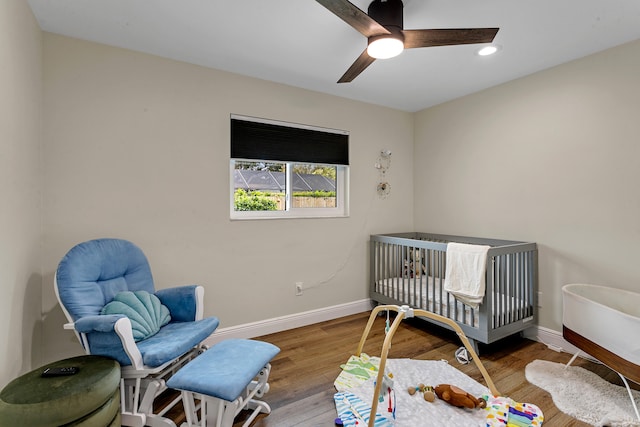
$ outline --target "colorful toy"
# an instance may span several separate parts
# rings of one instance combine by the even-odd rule
[[[432,402],[434,401],[436,396],[434,392],[433,387],[429,386],[425,386],[425,385],[421,383],[416,387],[409,387],[408,389],[408,393],[413,396],[414,395],[418,392],[422,393],[425,401]]]
[[[387,411],[395,420],[396,414],[396,403],[395,392],[393,388],[393,374],[385,368],[385,374],[383,375],[382,384],[378,398],[379,406],[378,404],[379,411]],[[374,380],[374,388],[376,383]]]
[[[487,427],[542,427],[544,420],[544,416],[541,410],[535,405],[528,403],[523,403],[517,402],[507,397],[496,397],[488,395],[483,395],[483,398],[487,400],[487,405],[485,409],[487,412]]]
[[[465,407],[470,409],[479,408],[486,408],[486,401],[482,398],[477,398],[465,391],[455,386],[448,384],[440,384],[434,388],[436,394],[439,398],[456,407]]]

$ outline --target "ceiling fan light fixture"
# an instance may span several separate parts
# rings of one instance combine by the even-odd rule
[[[496,53],[500,50],[500,46],[494,44],[492,45],[488,45],[478,49],[477,54],[481,56],[487,56],[492,55]]]
[[[370,37],[368,42],[367,53],[370,57],[378,59],[388,59],[399,55],[404,49],[404,43],[401,37],[393,34],[385,34],[387,35],[375,36]]]

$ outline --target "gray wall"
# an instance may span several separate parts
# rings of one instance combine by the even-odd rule
[[[561,285],[571,282],[593,282],[637,290],[640,267],[636,261],[640,201],[636,187],[640,173],[638,165],[640,42],[628,44],[415,114],[411,114],[123,50],[40,32],[25,1],[9,0],[0,4],[0,26],[8,37],[0,37],[0,191],[4,197],[0,214],[0,287],[6,294],[0,301],[2,364],[0,384],[44,361],[81,353],[72,333],[61,329],[64,319],[53,294],[53,276],[58,261],[71,246],[86,239],[107,236],[128,238],[141,245],[149,257],[158,288],[187,283],[202,283],[206,288],[206,313],[221,317],[223,328],[366,299],[367,240],[370,233],[416,230],[535,241],[540,245],[541,326],[559,331],[561,324]],[[351,131],[351,217],[318,220],[230,221],[228,217],[228,122],[230,112],[341,129]],[[393,190],[386,200],[375,196],[378,173],[373,166],[381,149],[394,151],[388,178]],[[300,297],[293,296],[296,280],[315,286]]]
[[[26,2],[22,0],[2,0],[0,4],[0,101],[0,287],[2,294],[0,302],[0,388],[17,374],[30,369],[33,357],[39,349],[39,323],[41,316],[41,198],[42,194],[41,151],[42,59],[42,34]]]
[[[638,260],[640,237],[640,83],[640,40],[417,113],[416,118],[414,176],[414,211],[416,229],[446,233],[533,241],[539,244],[541,308],[540,325],[561,332],[562,303],[561,288],[566,283],[593,283],[640,291],[640,264]]]
[[[137,243],[148,256],[158,288],[194,282],[205,286],[205,314],[219,316],[223,328],[367,299],[367,246],[369,233],[412,229],[413,176],[410,164],[413,152],[413,114],[406,113],[102,45],[45,34],[44,170],[45,182],[43,220],[45,232],[43,270],[44,339],[43,352],[46,358],[58,358],[80,350],[72,333],[60,329],[64,319],[53,292],[53,277],[58,261],[73,244],[96,237],[122,237]],[[229,221],[229,113],[241,114],[350,131],[350,218],[324,219]],[[393,161],[388,173],[393,192],[386,200],[376,197],[378,173],[374,166],[381,149],[393,150]],[[316,287],[306,290],[301,298],[293,295],[296,280]]]

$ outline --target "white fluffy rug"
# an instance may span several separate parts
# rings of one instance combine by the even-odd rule
[[[525,373],[527,380],[531,383],[549,392],[559,410],[579,420],[594,426],[606,426],[619,427],[640,426],[640,421],[637,419],[627,391],[624,387],[618,386],[603,379],[596,374],[580,367],[572,366],[565,369],[565,365],[549,361],[535,360],[526,366]],[[633,391],[637,406],[640,403],[640,392]]]

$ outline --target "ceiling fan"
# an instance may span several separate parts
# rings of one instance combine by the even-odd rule
[[[386,59],[400,54],[403,49],[438,46],[483,43],[491,43],[500,28],[472,28],[404,30],[403,25],[403,4],[401,0],[375,0],[370,3],[367,14],[347,0],[316,0],[322,5],[355,29],[368,38],[368,46],[338,81],[338,83],[351,82],[363,71],[377,59]]]

